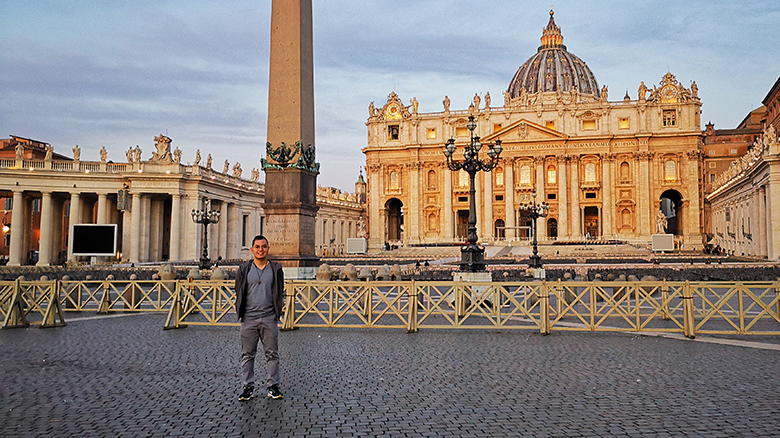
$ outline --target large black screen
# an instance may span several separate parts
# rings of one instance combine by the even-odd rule
[[[116,255],[116,246],[117,224],[72,224],[72,243],[73,247],[72,254],[79,256],[112,256]]]

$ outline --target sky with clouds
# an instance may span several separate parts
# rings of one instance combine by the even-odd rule
[[[233,0],[226,2],[195,0],[19,0],[3,2],[0,44],[0,139],[13,134],[51,143],[56,152],[70,156],[73,145],[82,147],[82,160],[99,160],[99,149],[105,146],[114,161],[124,161],[127,148],[140,145],[147,160],[154,150],[153,137],[166,133],[183,152],[182,162],[193,162],[197,148],[216,163],[241,162],[246,178],[265,153],[271,0]],[[361,150],[366,144],[366,123],[370,101],[381,107],[393,90],[407,103],[416,96],[420,112],[441,112],[443,96],[448,95],[454,109],[466,109],[475,93],[500,97],[520,65],[537,51],[551,5],[548,1],[488,0],[479,2],[456,0],[313,0],[316,147],[321,169],[318,184],[352,191],[361,166],[366,162]],[[656,85],[668,70],[686,87],[695,79],[703,105],[702,122],[712,121],[718,129],[733,128],[760,103],[780,74],[777,47],[780,36],[780,3],[775,0],[742,2],[715,0],[666,1],[565,1],[554,2],[555,20],[561,28],[567,49],[587,63],[601,85],[609,86],[610,100],[621,100],[626,92],[635,100],[640,81]]]

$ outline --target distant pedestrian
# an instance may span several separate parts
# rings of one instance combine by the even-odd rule
[[[283,396],[279,388],[278,323],[282,315],[284,292],[284,277],[281,264],[268,259],[269,243],[265,236],[259,235],[253,238],[251,249],[253,259],[241,265],[238,270],[235,283],[237,316],[241,323],[240,334],[242,351],[241,360],[241,376],[244,386],[238,400],[242,401],[251,400],[255,385],[254,367],[258,341],[262,343],[266,362],[266,379],[267,397],[280,400]]]

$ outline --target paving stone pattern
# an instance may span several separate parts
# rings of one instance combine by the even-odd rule
[[[282,400],[269,400],[262,395],[246,403],[238,402],[238,328],[191,327],[163,332],[164,314],[146,314],[77,321],[72,315],[67,326],[53,329],[17,329],[0,331],[0,366],[4,372],[0,389],[0,437],[109,437],[326,437],[704,437],[779,436],[780,432],[777,364],[780,352],[624,334],[556,333],[546,337],[527,331],[425,330],[416,334],[379,330],[305,329],[281,333]]]

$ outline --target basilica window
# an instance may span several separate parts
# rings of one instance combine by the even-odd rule
[[[464,126],[465,127],[456,127],[456,137],[466,137],[469,135],[469,131],[468,128]]]
[[[427,175],[427,184],[428,188],[432,190],[436,188],[436,173],[434,170],[430,170]]]
[[[390,125],[388,128],[388,133],[391,140],[398,140],[399,138],[399,126],[397,125]]]
[[[519,177],[519,181],[521,185],[531,185],[531,170],[530,166],[526,164],[527,165],[522,165],[520,168]]]
[[[631,180],[630,175],[630,167],[628,163],[629,162],[622,162],[620,166],[620,179],[622,182],[626,182]]]
[[[676,164],[674,160],[669,160],[665,162],[664,169],[664,180],[667,182],[675,182],[677,178],[676,177]]]
[[[582,129],[585,130],[595,131],[597,128],[596,121],[594,120],[586,120],[582,121]]]
[[[399,174],[397,171],[392,171],[390,174],[390,189],[395,190],[399,189],[400,187]]]
[[[436,128],[428,128],[427,131],[427,139],[436,139]]]
[[[494,123],[496,124],[493,124],[493,132],[496,132],[501,130],[502,128],[502,124],[498,123]]]
[[[504,172],[502,168],[497,168],[495,174],[495,182],[496,186],[501,187],[505,186],[504,185]]]
[[[631,228],[631,213],[629,209],[623,209],[621,214],[622,218],[622,228]]]
[[[621,129],[629,129],[630,127],[630,125],[629,118],[619,118],[619,124],[618,128]]]
[[[596,167],[594,163],[587,163],[585,166],[585,173],[584,182],[587,183],[595,183],[596,181]]]
[[[545,124],[546,128],[551,129],[555,129],[555,121],[553,120],[547,120]]]
[[[666,127],[672,126],[676,126],[676,110],[663,110],[663,126]]]
[[[458,174],[458,186],[461,187],[469,187],[469,176],[467,172],[465,170],[461,169]]]
[[[557,181],[557,174],[555,166],[551,165],[547,167],[547,184],[555,184]]]
[[[430,213],[428,216],[428,230],[430,231],[434,231],[438,230],[438,216],[434,213]]]

